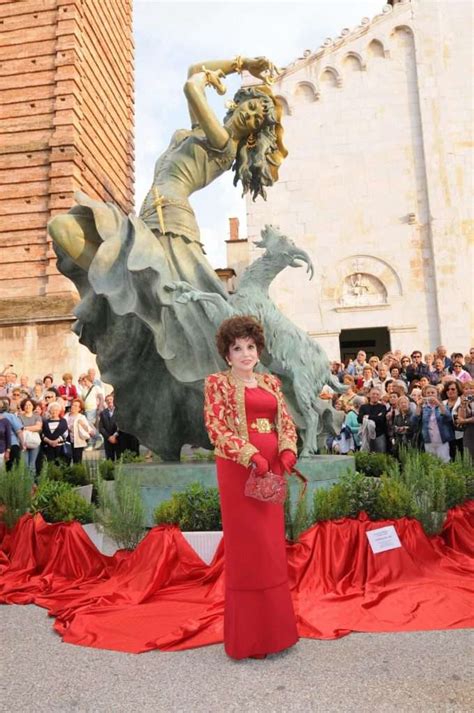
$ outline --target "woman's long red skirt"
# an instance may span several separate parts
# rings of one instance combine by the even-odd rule
[[[249,469],[229,460],[218,457],[216,461],[223,522],[225,550],[225,594],[224,639],[226,654],[236,659],[277,652],[293,645],[299,640],[289,588],[285,539],[283,506],[259,501],[244,495],[245,482],[249,476]],[[257,418],[267,418],[273,423],[276,411],[276,399],[268,392],[260,388],[246,388],[246,412],[249,425]],[[276,432],[262,433],[249,429],[249,439],[269,462],[273,472],[281,472],[278,460],[278,440]]]

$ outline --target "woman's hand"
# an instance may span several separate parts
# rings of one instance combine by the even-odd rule
[[[259,453],[255,453],[251,459],[252,463],[255,470],[255,474],[260,477],[264,476],[269,470],[269,462]]]
[[[266,57],[257,57],[253,58],[243,58],[242,68],[257,78],[262,80],[264,83],[269,84],[273,83],[274,79],[278,76],[279,72],[276,66]]]
[[[280,463],[284,472],[290,474],[297,461],[297,457],[292,450],[286,449],[280,453],[279,458]]]

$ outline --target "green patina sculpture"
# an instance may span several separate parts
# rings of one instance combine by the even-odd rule
[[[60,271],[74,281],[81,295],[75,328],[83,344],[96,354],[103,378],[114,386],[121,428],[138,436],[142,442],[167,460],[178,460],[183,443],[210,447],[202,418],[202,380],[207,374],[224,368],[214,344],[214,332],[221,319],[231,311],[255,313],[265,321],[270,316],[257,311],[258,293],[240,291],[240,304],[231,305],[219,279],[203,254],[197,223],[188,197],[231,168],[235,171],[234,185],[241,181],[244,193],[266,197],[266,188],[278,180],[278,168],[287,154],[282,141],[281,111],[269,87],[276,68],[265,58],[237,58],[233,60],[201,63],[190,68],[184,88],[193,128],[175,132],[168,147],[156,163],[153,184],[138,216],[123,214],[114,204],[97,202],[82,193],[76,194],[77,205],[67,214],[54,217],[47,228],[54,241]],[[289,336],[270,335],[276,352],[267,365],[277,373],[281,373],[293,398],[296,413],[302,414],[302,427],[309,435],[305,442],[306,452],[315,452],[318,407],[312,396],[329,377],[327,357],[312,350],[311,356],[320,357],[321,365],[310,369],[303,388],[317,376],[310,394],[304,398],[298,372],[308,368],[310,352],[306,352],[300,369],[283,369]],[[219,121],[207,102],[205,90],[208,85],[224,94],[223,76],[245,69],[262,81],[261,85],[241,88],[229,104],[223,124]],[[266,291],[269,276],[259,289],[280,320],[274,327],[288,331],[291,326],[295,339],[303,335],[273,307]],[[288,265],[273,249],[274,275]],[[249,284],[257,278],[250,272],[258,268],[259,260],[249,268]],[[313,415],[310,423],[308,407]]]

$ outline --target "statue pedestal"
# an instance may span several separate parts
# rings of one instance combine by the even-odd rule
[[[128,477],[134,478],[140,485],[143,501],[146,509],[147,527],[153,527],[153,511],[162,501],[170,499],[173,492],[184,490],[189,484],[197,482],[208,487],[217,487],[215,462],[194,462],[192,463],[133,464],[125,464],[124,469]],[[300,459],[296,467],[308,478],[308,504],[311,508],[313,494],[316,488],[331,486],[339,480],[340,476],[348,470],[355,471],[355,462],[353,457],[336,455],[323,455]],[[290,482],[293,502],[295,502],[299,485],[298,479],[291,477]]]

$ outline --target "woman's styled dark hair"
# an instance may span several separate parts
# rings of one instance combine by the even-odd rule
[[[216,343],[219,354],[224,360],[228,356],[230,347],[240,338],[251,338],[255,343],[259,356],[265,346],[263,327],[259,321],[254,317],[250,315],[243,315],[226,319],[220,326],[216,335]]]
[[[29,397],[26,397],[21,401],[20,406],[21,410],[24,411],[26,403],[29,402],[32,404],[33,410],[36,408],[37,404],[37,402],[33,399]]]
[[[441,394],[441,398],[444,400],[448,399],[448,395],[447,391],[450,386],[454,385],[456,388],[458,397],[462,395],[464,390],[462,384],[457,380],[452,380],[447,381],[444,385]]]
[[[243,189],[243,194],[250,192],[254,201],[259,194],[266,200],[266,192],[265,187],[273,185],[278,179],[278,168],[288,153],[283,144],[283,129],[281,123],[282,108],[275,100],[269,86],[262,86],[241,88],[234,97],[232,105],[224,119],[224,125],[241,103],[254,99],[262,103],[265,118],[262,126],[259,130],[240,140],[237,149],[236,158],[232,168],[235,173],[233,182],[235,186],[241,181]]]
[[[80,408],[80,412],[83,413],[84,411],[84,403],[82,399],[80,398],[73,398],[71,402],[71,407],[73,403],[78,403]]]

